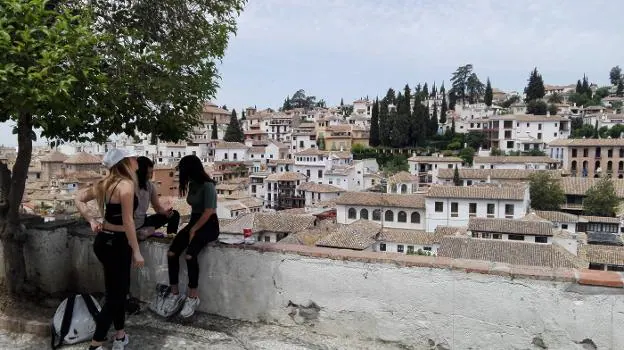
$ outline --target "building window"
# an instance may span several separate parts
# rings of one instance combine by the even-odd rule
[[[495,204],[491,203],[488,203],[487,206],[487,217],[491,218],[495,217]]]
[[[408,245],[407,248],[407,254],[413,254],[414,252],[414,246],[410,245]]]
[[[507,148],[509,149],[513,149],[514,147],[514,142],[512,141],[507,141]]]
[[[404,223],[407,222],[407,217],[406,212],[402,211],[398,211],[400,212],[397,215],[397,221],[400,222]]]
[[[420,214],[417,212],[413,212],[411,215],[411,223],[420,223]]]
[[[323,172],[322,170],[318,170],[318,178],[321,179],[323,178]]]
[[[401,192],[402,194],[406,194],[407,192],[407,186],[406,184],[402,184],[401,187]]]
[[[399,253],[403,253],[404,251],[404,245],[397,245],[397,252]]]
[[[540,139],[541,141],[542,137],[542,133],[538,133],[537,135],[537,139]]]
[[[382,251],[386,251],[386,244],[384,243],[380,243],[379,250]]]
[[[491,234],[489,233],[482,233],[481,237],[484,238],[488,239],[491,238]]]
[[[509,233],[508,238],[509,240],[522,241],[524,241],[524,235],[510,234]]]
[[[237,160],[237,153],[234,153],[233,155],[233,159],[236,160]]]
[[[309,179],[311,173],[309,169],[307,169],[306,171],[306,175]]]
[[[545,236],[536,236],[535,238],[535,242],[538,243],[548,243],[548,238]]]
[[[360,219],[363,219],[367,220],[368,218],[368,210],[366,209],[361,209],[360,214]]]
[[[475,217],[477,214],[477,203],[469,203],[469,217]]]
[[[514,216],[514,205],[512,204],[506,204],[505,207],[505,217],[509,219],[512,219]]]
[[[562,224],[561,227],[563,229],[568,229],[568,224]]]
[[[372,220],[376,221],[380,221],[381,219],[381,210],[379,209],[374,209],[372,215]]]
[[[612,158],[613,156],[613,149],[609,149],[607,152],[607,157]]]
[[[542,130],[542,124],[538,124],[538,130]]]
[[[451,202],[450,210],[451,214],[451,217],[458,217],[458,203],[456,202]]]
[[[492,237],[494,239],[498,239],[498,240],[502,239],[502,235],[500,234],[493,234]]]
[[[472,232],[472,237],[475,238],[479,238],[479,233],[477,232]]]
[[[270,242],[270,236],[264,236],[264,242]]]
[[[388,210],[385,212],[384,219],[384,220],[390,222],[394,221],[394,214],[392,210]]]
[[[435,202],[435,212],[443,212],[443,202]]]
[[[433,249],[431,247],[427,246],[423,247],[423,250],[426,251],[430,251]]]
[[[588,157],[588,150],[589,149],[585,148],[583,150],[583,157]]]

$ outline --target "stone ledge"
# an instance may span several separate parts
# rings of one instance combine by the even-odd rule
[[[39,321],[29,320],[23,319],[19,317],[14,316],[0,315],[0,328],[9,332],[22,333],[28,333],[43,337],[50,337],[50,324]]]
[[[585,269],[555,268],[513,265],[502,263],[474,260],[455,259],[443,257],[434,257],[363,251],[273,243],[266,243],[258,242],[252,245],[233,245],[210,243],[211,247],[259,251],[261,253],[295,254],[300,256],[367,263],[391,264],[400,267],[415,267],[459,270],[468,273],[476,273],[508,277],[512,279],[516,278],[575,283],[582,285],[598,286],[616,288],[624,288],[624,278],[620,272],[591,270]],[[81,236],[93,236],[89,231],[86,224],[81,225],[74,222],[74,229],[70,230],[70,234]],[[141,244],[149,243],[160,244],[169,244],[171,239],[151,238]],[[64,224],[71,224],[71,221]]]

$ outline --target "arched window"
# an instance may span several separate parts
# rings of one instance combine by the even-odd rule
[[[406,184],[402,184],[401,187],[401,192],[402,194],[406,194],[407,192],[407,186]]]
[[[397,221],[399,222],[403,222],[403,223],[407,222],[407,217],[406,212],[400,210],[397,216]]]
[[[356,219],[357,217],[357,213],[355,208],[349,208],[348,213],[348,218],[351,219]]]
[[[596,161],[595,163],[595,167],[594,169],[595,171],[599,168],[601,167],[600,161]]]
[[[372,219],[375,221],[380,221],[381,219],[381,210],[379,209],[375,209],[374,211],[373,209]]]
[[[411,215],[411,223],[420,223],[420,214],[417,212],[413,212]]]
[[[624,161],[620,161],[618,164],[618,170],[620,171],[624,171]]]
[[[391,187],[391,193],[397,193],[397,186],[396,184],[392,184]]]
[[[608,161],[607,166],[607,171],[610,172],[613,170],[613,166],[612,161]]]
[[[367,220],[368,218],[368,210],[366,209],[361,209],[360,214],[360,219],[363,219]]]
[[[390,222],[394,221],[394,214],[392,210],[387,210],[385,213],[385,215],[384,220]]]
[[[576,171],[577,169],[577,161],[572,161],[571,165],[571,169],[572,171]]]

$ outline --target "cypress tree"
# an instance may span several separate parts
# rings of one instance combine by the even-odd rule
[[[454,90],[455,89],[451,89],[449,93],[449,97],[448,108],[450,110],[454,110],[455,108],[456,103],[457,99],[457,96]]]
[[[442,104],[441,108],[440,123],[445,125],[446,121],[446,115],[448,108],[446,97],[446,93],[444,85],[444,83],[442,83],[442,85],[440,89],[440,93],[442,96]]]
[[[213,120],[212,130],[211,139],[215,140],[218,139],[218,135],[217,122],[215,117]]]
[[[620,79],[620,80],[617,85],[616,95],[619,97],[620,97],[624,96],[624,79]]]
[[[426,82],[425,82],[423,86],[422,91],[425,96],[428,96],[429,94],[428,86]]]
[[[432,114],[430,121],[430,134],[435,136],[438,132],[439,123],[438,122],[438,114],[437,109],[438,107],[437,102],[434,102]]]
[[[379,119],[379,126],[380,144],[383,146],[390,146],[391,132],[391,122],[390,120],[392,117],[389,112],[388,108],[390,104],[395,104],[396,100],[394,89],[390,88],[387,92],[386,96],[382,100],[380,104]]]
[[[432,90],[430,96],[430,97],[437,98],[437,90],[435,82],[433,84]]]
[[[244,134],[239,123],[235,109],[233,109],[231,115],[230,122],[228,126],[224,137],[224,141],[233,142],[243,142],[244,138]]]
[[[581,81],[580,79],[578,80],[577,81],[575,92],[578,94],[582,94],[583,92],[582,83],[581,85]]]
[[[374,102],[373,106],[371,120],[371,124],[369,138],[369,146],[376,147],[380,145],[380,141],[379,118],[379,103],[378,99]]]
[[[489,78],[488,76],[486,86],[484,100],[485,98],[485,104],[489,107],[493,106],[492,105],[493,96],[493,92]]]
[[[455,186],[461,186],[462,182],[459,175],[458,167],[456,165],[454,169],[453,182]]]
[[[582,93],[585,93],[590,100],[592,97],[592,91],[590,87],[590,85],[588,81],[588,78],[584,74],[582,85]]]
[[[543,79],[539,73],[538,74],[537,68],[534,68],[530,75],[527,86],[524,91],[526,95],[525,102],[529,102],[536,99],[542,99],[545,95],[545,90],[543,82]]]
[[[242,112],[241,120],[246,120],[246,115],[244,109]]]

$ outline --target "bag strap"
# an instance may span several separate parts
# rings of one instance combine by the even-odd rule
[[[81,294],[81,296],[86,305],[88,310],[92,316],[94,320],[94,322],[96,318],[99,313],[99,312],[90,294]]]
[[[55,343],[54,334],[52,340],[52,349],[56,349],[62,345],[64,339],[68,334],[71,323],[75,301],[75,295],[73,295],[69,297],[68,296],[66,305],[61,324],[60,334],[60,338],[56,344]],[[53,328],[52,332],[55,333]]]

